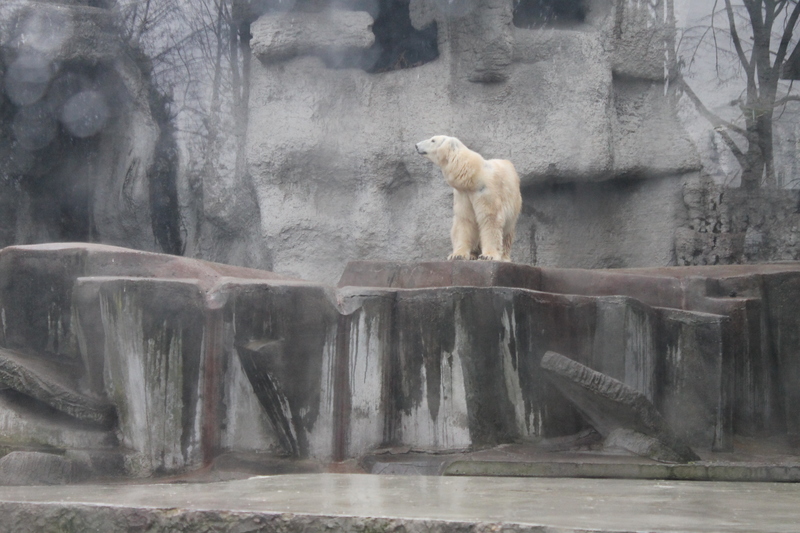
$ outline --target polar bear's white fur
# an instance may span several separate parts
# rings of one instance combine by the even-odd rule
[[[455,137],[438,135],[416,144],[417,152],[425,156],[440,167],[446,181],[454,190],[454,214],[451,235],[453,251],[447,259],[480,259],[500,261],[510,261],[511,249],[517,220],[522,204],[519,177],[511,161],[495,159],[486,160],[479,154],[471,150]]]

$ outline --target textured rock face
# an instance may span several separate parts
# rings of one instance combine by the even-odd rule
[[[374,43],[374,35],[370,30],[373,20],[366,12],[333,11],[328,13],[280,13],[276,15],[261,17],[251,28],[253,39],[253,53],[265,62],[278,61],[300,55],[344,55],[351,49],[361,49],[369,47]]]
[[[0,72],[6,81],[0,94],[0,202],[4,227],[0,235],[0,245],[69,240],[91,240],[151,250],[156,246],[152,227],[149,168],[153,161],[159,130],[148,103],[148,83],[122,42],[114,13],[109,9],[88,6],[86,2],[38,2],[22,0],[12,2],[0,12]]]
[[[542,358],[541,365],[549,379],[578,409],[590,422],[594,428],[614,444],[621,446],[634,452],[660,461],[687,462],[699,460],[698,456],[681,439],[677,437],[662,416],[642,393],[614,379],[554,352],[548,352]]]
[[[675,233],[676,258],[679,265],[703,265],[753,263],[800,259],[800,215],[798,211],[798,191],[775,189],[762,189],[751,191],[715,184],[709,179],[694,179],[687,182],[683,190],[683,197],[688,213],[688,220]]]
[[[2,428],[6,446],[28,448],[82,449],[90,452],[89,460],[99,463],[97,474],[105,473],[103,454],[116,453],[115,469],[135,475],[148,475],[157,471],[174,471],[201,464],[217,449],[269,450],[273,445],[267,419],[257,411],[247,411],[247,406],[258,406],[240,390],[248,384],[239,367],[216,368],[214,356],[220,350],[215,313],[206,310],[205,291],[223,276],[283,279],[270,273],[97,245],[55,245],[6,249],[0,255],[0,295],[2,379],[9,390],[2,391]],[[198,400],[205,391],[222,403],[245,408],[225,425],[225,430],[208,433],[198,422],[205,419],[223,420],[220,406]],[[43,410],[32,398],[51,406]],[[108,407],[113,405],[113,418],[109,416]],[[119,453],[122,445],[129,453]]]
[[[675,264],[673,232],[685,219],[681,190],[684,178],[699,167],[694,150],[675,119],[671,91],[664,88],[674,60],[658,54],[670,37],[663,20],[632,2],[586,1],[586,17],[555,27],[529,29],[515,26],[513,0],[377,2],[369,15],[358,1],[290,3],[238,0],[233,10],[250,29],[253,60],[242,73],[249,86],[249,108],[234,120],[248,128],[233,170],[202,178],[203,195],[189,183],[183,183],[180,214],[176,197],[167,215],[152,206],[162,204],[155,182],[164,134],[149,109],[148,81],[123,48],[110,10],[73,2],[19,1],[2,37],[4,78],[26,80],[5,91],[0,111],[0,177],[0,245],[78,239],[179,253],[229,262],[251,265],[334,285],[348,260],[438,260],[448,255],[452,195],[436,168],[413,151],[413,144],[436,133],[454,134],[486,157],[512,159],[524,182],[525,208],[518,224],[515,262],[592,268]],[[402,36],[392,35],[386,17],[408,21]],[[41,39],[22,39],[34,29]]]
[[[317,42],[327,42],[328,31],[311,32],[327,16],[331,27],[364,16],[355,12],[268,14],[254,23],[252,76],[247,161],[258,199],[261,234],[271,251],[274,270],[333,284],[348,259],[431,260],[447,257],[452,195],[436,169],[412,150],[415,143],[434,134],[452,134],[486,157],[512,159],[527,189],[514,260],[532,264],[587,267],[673,265],[673,232],[684,216],[681,189],[684,175],[698,169],[697,154],[675,118],[670,93],[664,90],[664,57],[654,53],[653,35],[640,9],[613,11],[602,1],[590,2],[587,21],[567,29],[524,29],[513,26],[511,0],[478,0],[453,6],[445,2],[418,0],[410,3],[410,20],[419,29],[437,24],[439,58],[422,66],[380,73],[328,68],[319,57]],[[294,26],[310,29],[289,48],[266,30],[286,16]],[[341,47],[367,47],[369,43],[348,30],[341,33]],[[652,39],[647,47],[640,46],[645,33]],[[618,183],[620,176],[633,181]],[[642,247],[629,244],[641,239]]]
[[[408,446],[416,449],[453,450],[575,434],[586,427],[579,414],[547,381],[539,366],[547,350],[568,353],[573,361],[612,378],[650,402],[679,437],[697,450],[731,450],[733,434],[797,434],[800,422],[793,391],[798,369],[795,338],[798,265],[602,271],[547,269],[495,262],[353,263],[338,288],[283,278],[272,273],[98,245],[65,244],[6,248],[0,252],[1,377],[7,389],[0,394],[1,445],[11,449],[82,450],[72,459],[94,473],[140,475],[183,471],[211,463],[220,453],[253,453],[328,461],[360,457],[381,446]],[[97,405],[103,414],[110,404],[115,416],[97,418]]]
[[[53,454],[33,452],[21,452],[17,451],[8,454],[0,458],[0,485],[56,485],[80,482],[88,477],[88,470],[84,466],[70,459]]]

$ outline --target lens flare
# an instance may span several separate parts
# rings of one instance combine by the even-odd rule
[[[58,8],[37,10],[23,21],[17,39],[20,45],[31,48],[47,55],[56,54],[73,35],[73,23],[69,14]]]
[[[6,73],[5,80],[6,93],[13,103],[19,106],[26,106],[38,102],[45,93],[53,73],[52,64],[40,54],[23,54],[13,62]]]
[[[97,91],[87,90],[73,96],[64,104],[60,118],[62,123],[72,135],[83,138],[95,135],[104,127],[109,115],[109,110],[103,95]]]
[[[32,152],[48,146],[55,136],[57,131],[57,123],[45,103],[40,102],[33,105],[20,108],[14,118],[12,128],[15,136],[21,147]]]

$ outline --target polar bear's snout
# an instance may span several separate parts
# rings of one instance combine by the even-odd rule
[[[422,155],[426,155],[427,153],[426,151],[422,149],[420,145],[423,143],[417,143],[415,146],[417,152]]]

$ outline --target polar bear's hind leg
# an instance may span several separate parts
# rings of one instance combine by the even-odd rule
[[[510,230],[506,230],[506,232],[503,237],[503,244],[502,261],[511,262],[511,249],[515,234],[513,226]]]
[[[503,239],[502,224],[497,215],[485,213],[478,213],[478,223],[480,234],[480,238],[481,254],[478,259],[485,260],[491,260],[498,261],[502,260]]]
[[[458,191],[454,191],[454,208],[453,223],[451,231],[451,240],[453,248],[453,252],[448,256],[448,260],[462,259],[467,260],[473,259],[478,255],[474,252],[479,249],[479,230],[475,220],[475,214],[471,203],[467,195]]]

